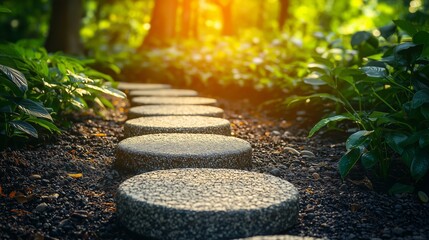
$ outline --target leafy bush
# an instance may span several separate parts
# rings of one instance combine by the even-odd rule
[[[56,126],[66,124],[67,120],[64,116],[71,112],[90,108],[94,103],[101,107],[112,107],[111,102],[102,95],[106,94],[123,98],[125,94],[109,86],[104,85],[105,80],[113,81],[110,76],[98,72],[86,66],[90,61],[76,59],[58,54],[48,55],[43,48],[35,50],[22,47],[18,44],[1,44],[0,49],[0,110],[1,114],[0,123],[1,146],[6,146],[18,139],[22,140],[31,137],[38,137],[38,129],[45,129],[52,133],[59,133],[60,129]]]
[[[414,181],[420,181],[428,172],[429,166],[429,32],[423,26],[418,28],[410,22],[398,19],[394,24],[379,29],[380,38],[368,32],[357,32],[351,38],[351,44],[354,50],[347,50],[343,47],[330,52],[337,53],[332,55],[325,54],[314,58],[316,62],[309,65],[310,74],[304,79],[305,83],[312,85],[317,89],[322,90],[312,95],[288,99],[289,103],[311,98],[329,99],[335,103],[335,114],[319,121],[309,132],[310,137],[322,128],[340,121],[348,120],[356,124],[359,130],[350,136],[346,142],[347,153],[339,160],[339,171],[343,179],[359,161],[364,168],[372,170],[384,179],[388,177],[392,165],[402,164],[408,168],[410,175]],[[397,31],[397,27],[404,30],[406,34],[401,34]],[[391,191],[396,192],[395,187]]]

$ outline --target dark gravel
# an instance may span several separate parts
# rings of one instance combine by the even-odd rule
[[[6,150],[0,153],[0,239],[141,239],[124,229],[116,220],[114,197],[117,186],[129,176],[121,175],[112,167],[115,145],[123,138],[122,131],[126,113],[122,107],[118,110],[109,112],[104,119],[90,114],[80,115],[72,128],[56,139],[46,143],[25,147],[19,150]],[[286,179],[294,184],[300,190],[301,204],[298,224],[285,234],[321,237],[332,239],[429,239],[429,205],[421,203],[414,194],[392,196],[372,189],[374,184],[362,174],[353,174],[342,183],[336,169],[337,161],[344,152],[343,136],[317,136],[311,139],[306,138],[307,131],[297,125],[277,117],[269,117],[246,101],[235,102],[220,100],[219,106],[225,110],[227,118],[231,121],[234,135],[250,142],[253,148],[253,171],[268,173]],[[115,105],[125,107],[125,101]]]

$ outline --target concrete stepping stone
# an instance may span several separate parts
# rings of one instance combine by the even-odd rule
[[[120,90],[152,90],[167,89],[171,88],[171,86],[167,84],[163,84],[145,83],[141,83],[123,82],[119,82],[117,88]]]
[[[131,106],[148,105],[216,105],[217,101],[217,100],[212,98],[196,97],[135,97],[131,99]]]
[[[129,109],[128,116],[129,119],[140,117],[157,116],[200,116],[219,117],[223,117],[224,111],[220,108],[211,106],[189,105],[148,105],[146,106],[142,106],[132,107]]]
[[[122,140],[118,145],[116,149],[116,154],[115,167],[122,170],[141,173],[141,172],[164,169],[181,168],[227,168],[244,169],[251,166],[252,150],[249,143],[239,138],[228,136],[209,134],[195,134],[168,133],[164,134],[152,134],[132,137]]]
[[[164,133],[201,133],[208,134],[231,135],[230,123],[227,119],[199,116],[161,116],[159,117],[144,117],[132,119],[125,122],[124,127],[124,134],[125,138],[149,134]]]
[[[158,90],[135,90],[131,91],[129,95],[132,97],[138,97],[136,96],[145,97],[155,96],[160,97],[189,97],[198,96],[198,94],[196,91],[187,89],[160,89]]]
[[[154,171],[135,176],[125,181],[119,186],[116,197],[117,214],[121,222],[129,229],[141,235],[161,239],[230,239],[261,235],[275,234],[286,230],[297,222],[299,203],[299,195],[297,189],[288,181],[269,175],[239,170],[223,169],[173,169],[169,170]]]

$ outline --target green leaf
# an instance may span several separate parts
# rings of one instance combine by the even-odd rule
[[[350,171],[355,165],[356,163],[359,159],[362,153],[363,149],[364,148],[354,148],[350,150],[340,159],[340,160],[338,164],[339,173],[340,173],[342,179],[343,179],[347,176]]]
[[[429,135],[427,132],[426,134],[422,134],[419,139],[419,144],[420,148],[424,148],[428,146],[429,146]]]
[[[409,168],[410,168],[413,161],[414,157],[416,154],[416,148],[414,147],[407,147],[409,148],[405,148],[401,155],[401,158],[404,164]]]
[[[287,102],[288,106],[301,101],[305,101],[308,99],[317,98],[328,99],[340,104],[344,105],[344,102],[340,99],[333,95],[325,93],[316,93],[318,94],[313,94],[308,96],[292,97],[288,98]]]
[[[53,123],[49,121],[43,119],[37,118],[30,118],[26,119],[27,122],[31,122],[36,124],[46,129],[52,133],[54,132],[57,133],[61,133],[61,130]]]
[[[373,66],[366,66],[361,68],[365,73],[368,77],[382,78],[387,76],[388,74],[386,68]]]
[[[86,84],[85,87],[101,92],[106,94],[120,98],[126,98],[126,94],[119,90],[109,86],[103,86],[101,87],[89,84]]]
[[[373,168],[378,162],[379,160],[378,156],[376,155],[374,151],[370,151],[363,154],[362,154],[361,158],[361,162],[364,168],[369,169]]]
[[[355,33],[354,33],[351,39],[351,45],[353,46],[357,46],[362,44],[368,40],[373,36],[371,33],[364,31],[359,31]]]
[[[304,83],[311,85],[316,86],[326,85],[327,83],[319,78],[323,75],[322,74],[318,72],[314,72],[308,75],[308,76],[304,78]]]
[[[375,131],[371,131],[361,130],[351,135],[346,141],[346,149],[349,150],[353,148],[359,147],[367,140],[369,135],[370,135]]]
[[[336,122],[346,120],[354,120],[354,118],[349,115],[338,115],[330,117],[321,120],[317,123],[313,127],[310,131],[308,137],[310,137],[312,136],[323,127],[332,122]]]
[[[52,121],[52,117],[51,116],[44,106],[41,103],[33,101],[29,99],[21,99],[20,101],[16,102],[16,103],[21,110],[30,115],[36,117],[44,118],[48,119]]]
[[[382,36],[386,39],[387,39],[396,32],[396,26],[394,24],[390,24],[379,28],[379,30],[381,34],[381,36]]]
[[[409,36],[413,36],[417,33],[417,29],[409,22],[405,20],[393,20],[394,24],[406,32]]]
[[[396,194],[405,193],[412,193],[414,191],[415,187],[410,185],[400,183],[396,183],[389,189],[388,193],[392,195]]]
[[[394,151],[400,154],[402,154],[404,150],[404,149],[402,146],[402,145],[408,138],[408,136],[402,133],[395,132],[395,133],[388,134],[385,136],[386,142]]]
[[[429,103],[429,90],[427,89],[422,89],[414,94],[411,105],[412,108],[415,109],[421,106],[426,103]]]
[[[425,44],[425,45],[429,44],[429,32],[424,31],[420,31],[416,33],[413,37],[413,42],[416,44]]]
[[[30,124],[24,121],[18,120],[13,120],[15,121],[10,121],[9,124],[15,128],[27,134],[36,138],[38,138],[38,134],[36,129]]]
[[[419,149],[415,155],[412,163],[410,169],[411,175],[415,180],[419,180],[423,177],[425,176],[428,171],[429,167],[429,150]]]
[[[13,68],[7,67],[9,66],[0,65],[0,71],[2,71],[8,78],[10,80],[23,92],[27,91],[28,87],[27,81],[24,75],[19,71]]]

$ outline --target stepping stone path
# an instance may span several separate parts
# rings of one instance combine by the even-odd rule
[[[216,99],[200,97],[135,97],[131,99],[131,105],[135,106],[144,105],[216,105],[217,102]]]
[[[231,134],[230,123],[228,120],[219,118],[198,116],[161,116],[159,117],[145,117],[132,119],[125,122],[124,129],[124,134],[125,138],[142,135],[161,133],[203,133],[210,134],[229,135]]]
[[[132,97],[151,97],[155,96],[160,97],[189,97],[198,96],[197,92],[193,90],[181,89],[162,89],[158,90],[132,90],[129,95]]]
[[[127,180],[120,185],[117,195],[117,209],[119,218],[126,227],[139,234],[161,239],[227,239],[280,232],[296,223],[298,215],[298,192],[292,184],[274,176],[238,170],[224,169],[179,169],[155,171],[135,176]]]
[[[147,106],[142,106],[132,107],[129,109],[128,116],[130,119],[139,117],[160,116],[200,116],[219,117],[223,117],[224,112],[221,108],[209,106],[191,105],[149,105]]]
[[[144,103],[148,98],[135,98],[144,100],[140,104],[153,104],[158,101],[155,105],[133,107],[129,109],[129,118],[141,117],[126,121],[124,132],[127,138],[121,141],[117,146],[115,164],[118,168],[140,173],[123,182],[119,187],[116,196],[118,218],[124,226],[143,237],[166,239],[224,239],[243,238],[261,235],[271,235],[286,231],[297,222],[299,208],[299,195],[297,189],[288,181],[269,175],[241,170],[250,168],[252,156],[250,144],[243,140],[229,136],[230,132],[228,121],[222,118],[224,113],[222,109],[210,106],[191,105],[191,100],[174,102],[175,105],[165,105],[165,96],[197,96],[197,92],[190,90],[165,89],[153,90],[130,91],[130,96],[140,96],[151,97],[151,103]],[[119,84],[125,89],[132,90],[144,88],[147,84],[135,85]],[[296,240],[304,238],[291,236],[276,239]],[[251,239],[267,239],[260,236]],[[213,116],[218,118],[203,117]]]

